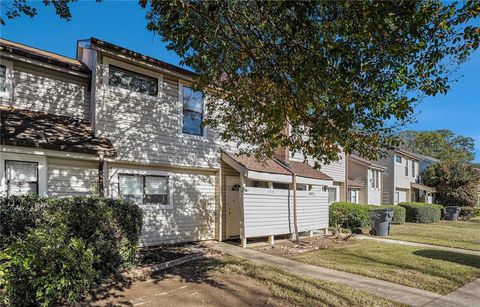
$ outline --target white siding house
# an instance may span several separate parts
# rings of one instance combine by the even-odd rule
[[[180,242],[241,237],[243,245],[249,238],[293,233],[293,203],[297,205],[297,219],[299,231],[305,232],[328,227],[328,192],[334,190],[339,200],[346,180],[344,154],[338,163],[325,167],[326,174],[294,159],[268,159],[267,166],[251,158],[228,153],[212,129],[200,125],[207,113],[204,102],[208,95],[193,91],[189,86],[194,73],[184,69],[106,42],[92,38],[78,42],[76,60],[6,40],[0,40],[1,77],[0,92],[0,196],[30,193],[59,197],[79,195],[98,194],[115,198],[125,198],[138,203],[145,211],[141,242],[146,246]]]
[[[382,205],[382,200],[383,176],[386,169],[385,167],[362,158],[355,155],[349,155],[348,160],[348,177],[351,183],[348,184],[349,194],[349,201],[354,203],[378,205]]]

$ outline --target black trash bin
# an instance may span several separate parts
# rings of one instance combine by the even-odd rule
[[[373,209],[369,211],[369,216],[371,223],[372,229],[370,230],[370,234],[376,236],[387,236],[389,233],[391,219],[392,221],[394,211],[390,207],[385,209]]]
[[[459,216],[460,211],[460,207],[456,206],[448,206],[446,207],[445,208],[445,218],[446,220],[457,221]]]

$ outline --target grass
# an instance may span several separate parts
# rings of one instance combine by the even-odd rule
[[[480,256],[461,254],[436,250],[376,242],[364,240],[359,240],[354,243],[343,247],[317,251],[291,258],[295,260],[319,266],[353,273],[430,291],[442,294],[446,294],[480,276]]]
[[[480,224],[478,221],[464,222],[441,221],[433,224],[422,224],[408,223],[400,225],[391,225],[391,238],[400,240],[438,245],[473,250],[480,251]]]
[[[302,306],[400,306],[400,304],[377,296],[373,294],[350,288],[342,285],[324,281],[317,280],[294,274],[289,273],[273,267],[267,266],[260,266],[245,260],[230,256],[226,256],[219,260],[214,260],[216,268],[218,274],[241,274],[267,286],[275,297],[285,300],[289,305]]]

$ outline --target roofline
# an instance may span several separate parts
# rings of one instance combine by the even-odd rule
[[[173,71],[190,77],[194,77],[198,74],[192,71],[160,60],[137,52],[102,40],[92,37],[90,39],[78,40],[77,43],[77,49],[78,47],[78,42],[84,42],[88,41],[91,47],[94,46],[104,48],[110,51],[120,53],[139,60],[152,64],[159,66],[167,70]]]
[[[369,167],[380,169],[383,171],[387,170],[385,169],[387,168],[381,165],[377,164],[376,164],[368,160],[365,160],[355,155],[349,155],[348,158],[350,158],[354,160],[358,163],[363,165]]]
[[[50,64],[56,66],[79,72],[89,74],[91,73],[90,69],[84,64],[79,61],[80,65],[75,65],[58,60],[47,56],[36,54],[20,48],[4,44],[0,42],[0,51],[2,51],[23,57]],[[7,39],[2,38],[2,40],[8,41],[13,43],[20,44],[33,49],[36,49],[43,52],[47,52],[74,60],[77,60],[74,58],[72,58],[52,52],[20,43],[15,42]]]

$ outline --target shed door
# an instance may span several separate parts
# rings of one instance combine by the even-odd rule
[[[240,178],[236,177],[226,177],[226,232],[227,237],[236,237],[240,235],[240,205],[239,196],[240,182]]]

